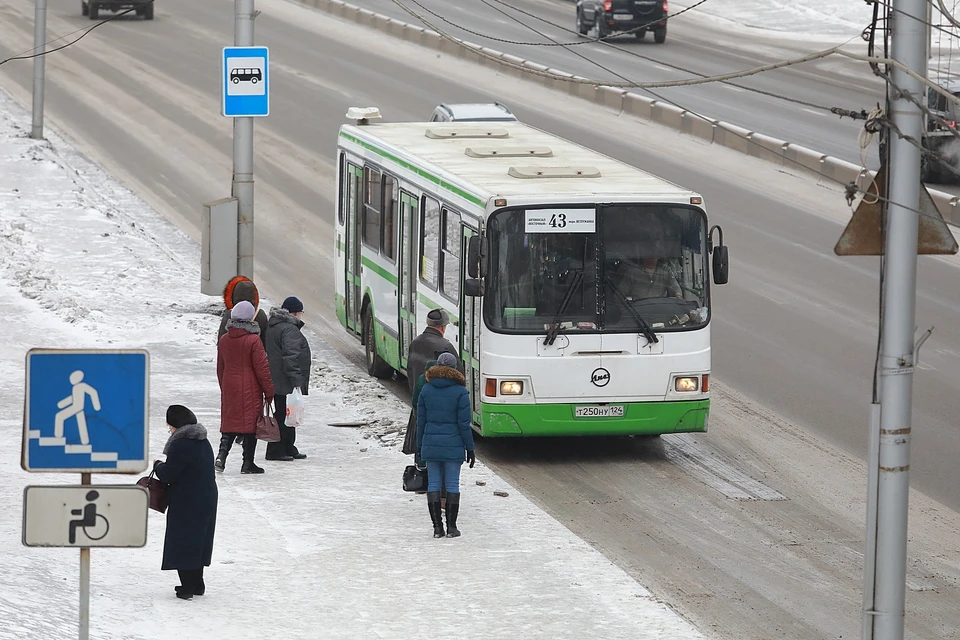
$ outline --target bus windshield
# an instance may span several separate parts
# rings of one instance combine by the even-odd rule
[[[704,326],[709,320],[709,293],[706,256],[706,218],[701,209],[681,205],[621,204],[597,207],[503,210],[491,216],[487,229],[490,246],[490,259],[484,299],[484,316],[491,330],[507,333],[542,333],[555,325],[567,332],[647,332],[646,324],[656,332],[692,330]]]

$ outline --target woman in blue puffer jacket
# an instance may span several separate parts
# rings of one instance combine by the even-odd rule
[[[465,387],[465,378],[457,369],[457,359],[452,353],[444,353],[439,356],[436,365],[425,371],[426,384],[420,394],[417,403],[417,433],[416,444],[420,459],[426,463],[428,479],[427,503],[434,528],[434,538],[461,536],[456,524],[460,500],[459,480],[461,467],[466,458],[472,468],[475,462],[474,443],[471,425],[472,420],[469,393]],[[440,496],[441,482],[446,491],[447,533],[444,532]]]

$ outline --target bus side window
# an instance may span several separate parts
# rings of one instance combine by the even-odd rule
[[[442,212],[443,218],[443,227],[441,261],[441,292],[453,301],[458,302],[460,293],[460,237],[461,233],[460,226],[460,214],[444,207]]]
[[[439,201],[424,195],[421,209],[422,213],[420,228],[421,232],[420,247],[420,266],[419,271],[421,281],[435,289],[437,285],[437,277],[440,266],[439,261],[439,245],[441,237],[441,214]]]
[[[380,171],[369,167],[364,167],[364,180],[365,184],[363,217],[361,239],[366,246],[376,251],[380,250],[381,236],[380,229],[381,225],[380,214],[382,188]]]
[[[383,234],[380,254],[394,262],[396,253],[396,223],[399,191],[397,181],[393,176],[385,174],[383,184]]]

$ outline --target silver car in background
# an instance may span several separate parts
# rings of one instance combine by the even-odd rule
[[[430,119],[431,122],[479,122],[502,121],[517,121],[517,119],[505,105],[498,103],[442,103],[436,107]]]

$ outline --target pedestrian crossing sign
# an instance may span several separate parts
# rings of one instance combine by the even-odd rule
[[[66,350],[52,349],[33,349],[27,352],[23,439],[21,466],[29,472],[137,473],[147,469],[149,450],[149,353],[141,349],[115,350],[89,349]]]

